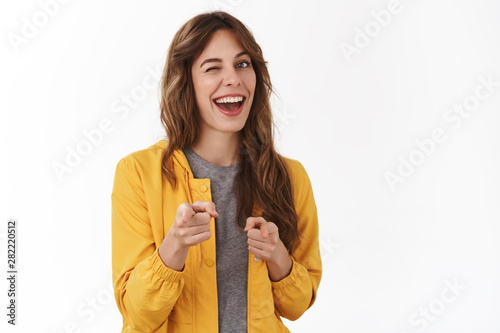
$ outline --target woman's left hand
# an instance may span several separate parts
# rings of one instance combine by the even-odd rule
[[[266,261],[271,280],[276,281],[280,280],[285,277],[290,273],[292,266],[292,260],[285,246],[279,237],[279,231],[277,226],[272,222],[268,222],[262,217],[248,217],[244,231],[247,232],[247,236],[248,250],[258,258]]]

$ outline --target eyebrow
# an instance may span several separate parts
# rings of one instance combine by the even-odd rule
[[[222,62],[222,59],[218,58],[210,58],[205,60],[201,63],[200,68],[206,63],[215,62]],[[247,51],[243,51],[239,53],[234,57],[237,58],[241,56],[247,54],[248,56],[248,52]]]

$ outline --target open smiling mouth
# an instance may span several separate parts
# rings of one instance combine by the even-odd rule
[[[238,97],[234,98],[225,98],[219,99],[217,103],[215,99],[213,101],[219,109],[221,109],[224,111],[231,112],[235,112],[239,110],[240,110],[246,99],[245,97]]]

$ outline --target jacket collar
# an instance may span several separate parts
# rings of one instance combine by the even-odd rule
[[[188,173],[190,179],[193,179],[193,174],[190,167],[188,160],[184,153],[181,149],[175,149],[173,152],[172,158],[173,158],[175,164],[182,168],[182,172],[184,173]],[[167,144],[167,140],[160,140],[154,145],[160,147],[163,149],[165,148]]]
[[[190,185],[190,181],[194,183],[200,180],[194,179],[194,177],[188,161],[184,153],[181,149],[174,149],[172,156],[174,164],[174,170],[176,166],[180,167],[180,173],[184,175],[187,188],[187,194],[189,199],[189,203],[193,203],[193,199],[191,193]],[[201,246],[199,242],[196,246],[198,250],[197,265],[197,270],[198,272],[201,264]],[[167,146],[167,140],[161,140],[154,145],[160,147],[163,149]]]
[[[175,149],[172,156],[173,158],[174,164],[181,168],[181,172],[184,176],[187,187],[189,190],[190,187],[190,182],[195,182],[199,179],[195,179],[186,156],[185,156],[184,152],[180,149]],[[160,140],[154,145],[162,148],[166,148],[167,140]],[[255,204],[252,216],[261,216],[262,212]],[[190,191],[188,190],[189,199],[191,203],[193,202],[192,197]]]

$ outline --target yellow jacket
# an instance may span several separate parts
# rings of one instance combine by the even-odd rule
[[[184,202],[211,201],[210,179],[195,179],[185,156],[180,149],[175,150],[173,156],[177,186],[174,191],[161,172],[161,153],[167,142],[162,140],[148,148],[128,154],[117,163],[111,198],[112,202],[112,275],[115,298],[123,319],[123,332],[218,332],[218,317],[215,232],[214,219],[210,220],[212,235],[210,239],[190,248],[183,271],[177,271],[165,266],[158,254],[158,249],[174,220],[178,206]],[[270,281],[266,263],[249,252],[248,280],[247,333],[266,332],[289,332],[282,322],[281,317],[296,321],[314,302],[322,273],[318,236],[317,212],[310,180],[302,164],[297,160],[285,158],[290,171],[295,200],[301,246],[293,252],[291,273],[278,282]],[[251,216],[260,216],[255,209]]]

